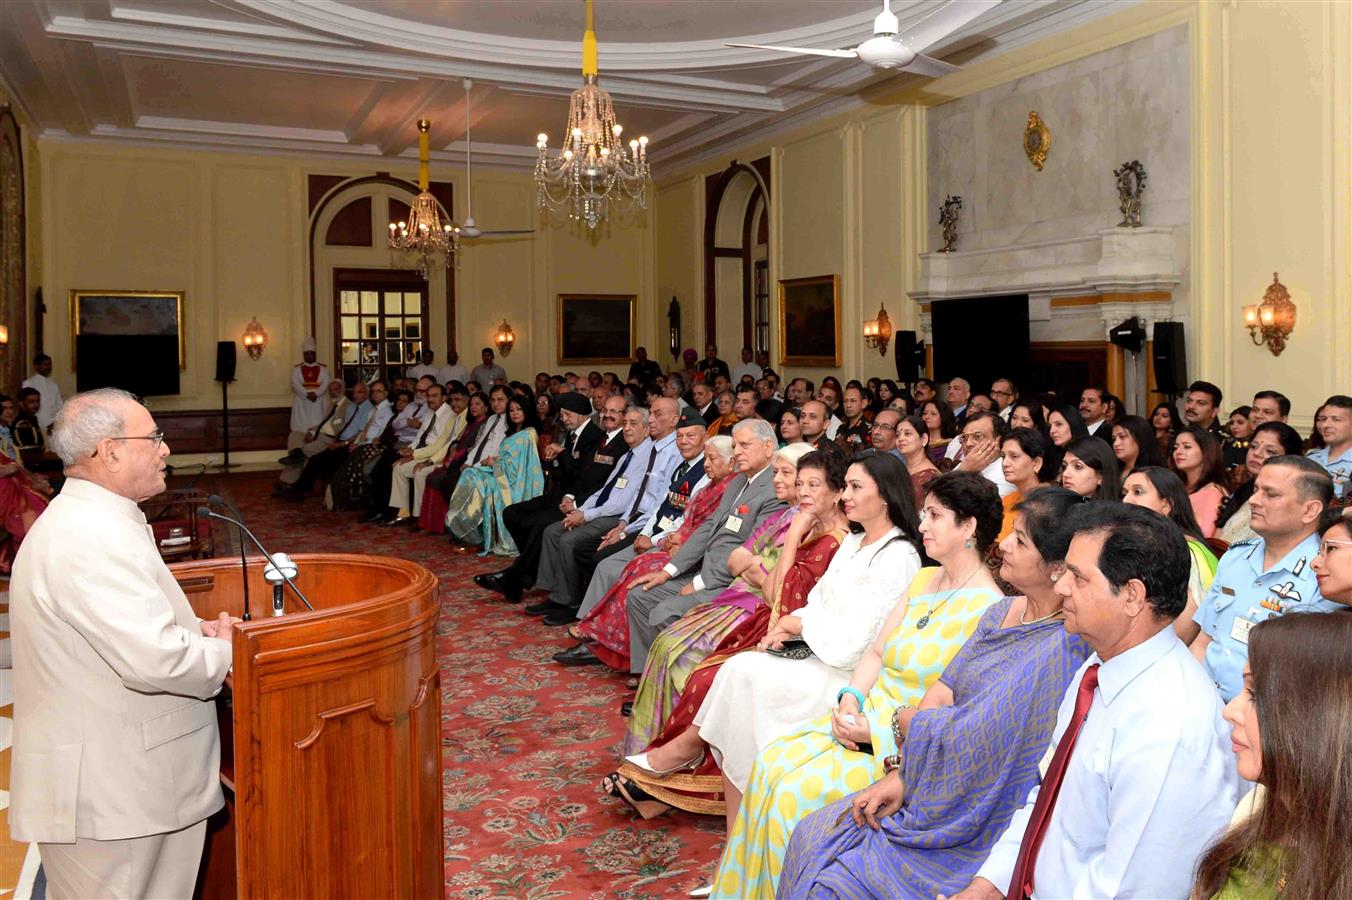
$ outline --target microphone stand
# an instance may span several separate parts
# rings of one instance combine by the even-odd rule
[[[207,507],[203,506],[198,508],[198,514],[234,524],[244,533],[271,563],[272,556],[253,533],[242,521],[212,511]],[[313,611],[314,607],[297,587],[289,575],[279,567],[274,567],[285,583],[308,609]]]

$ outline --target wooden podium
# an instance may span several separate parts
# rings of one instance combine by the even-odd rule
[[[437,610],[437,579],[423,567],[400,559],[342,554],[313,554],[294,557],[299,570],[294,582],[315,607],[311,612],[286,588],[284,617],[271,616],[273,588],[263,580],[264,557],[248,559],[252,620],[237,626],[233,638],[233,673],[219,701],[226,808],[211,819],[197,895],[201,898],[429,898],[443,895],[443,861],[439,677],[434,645]],[[171,568],[200,618],[244,614],[241,563],[218,558],[173,564]]]

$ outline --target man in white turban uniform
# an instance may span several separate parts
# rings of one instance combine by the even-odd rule
[[[291,377],[293,400],[287,449],[292,451],[313,439],[313,433],[324,421],[330,408],[325,389],[330,379],[327,367],[322,363],[317,362],[316,343],[314,337],[307,337],[303,344],[303,362],[295,365]]]

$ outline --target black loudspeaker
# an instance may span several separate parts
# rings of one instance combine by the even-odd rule
[[[1123,348],[1132,353],[1139,353],[1144,346],[1146,333],[1138,317],[1131,317],[1113,328],[1110,332],[1110,339],[1113,344]]]
[[[1184,392],[1188,383],[1183,323],[1174,322],[1155,323],[1152,353],[1157,394],[1175,395]]]
[[[236,345],[234,341],[219,341],[217,346],[215,380],[219,382],[234,382],[236,373]]]
[[[899,331],[894,334],[894,346],[895,362],[898,381],[908,385],[914,383],[919,377],[918,373],[923,363],[923,343],[917,343],[917,336],[915,331]],[[921,361],[917,363],[917,354],[921,355]]]

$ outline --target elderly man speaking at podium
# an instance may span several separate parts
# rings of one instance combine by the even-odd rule
[[[192,895],[205,835],[205,819],[224,804],[219,781],[219,736],[213,702],[231,666],[231,619],[223,612],[216,621],[199,621],[157,550],[138,503],[164,490],[164,460],[170,453],[149,412],[124,391],[105,389],[72,396],[56,418],[50,444],[62,459],[68,479],[62,491],[35,524],[16,558],[10,590],[15,694],[10,826],[14,839],[38,842],[51,898],[133,897],[188,898]]]

